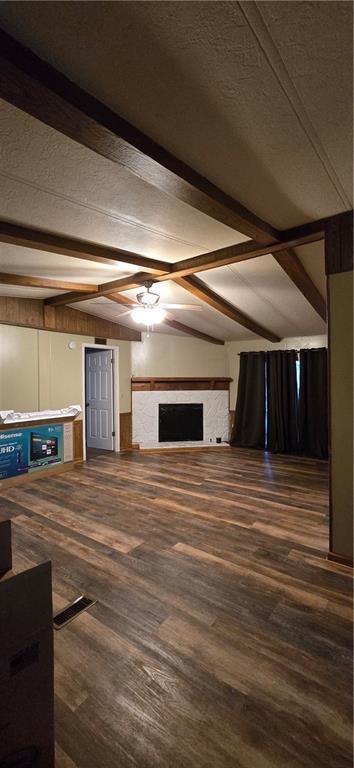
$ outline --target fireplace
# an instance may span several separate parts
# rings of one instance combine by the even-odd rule
[[[203,403],[193,403],[163,404],[159,403],[159,442],[199,441],[203,440]]]
[[[222,444],[228,439],[229,421],[229,378],[188,377],[184,378],[159,377],[151,378],[133,377],[132,382],[132,442],[143,450],[168,450],[172,447],[209,447],[217,444],[217,439],[221,437]]]

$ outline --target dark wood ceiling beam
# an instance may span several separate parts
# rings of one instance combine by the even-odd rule
[[[161,280],[170,279],[174,277],[181,277],[198,272],[205,271],[255,258],[267,254],[274,254],[278,251],[282,251],[287,248],[299,247],[305,244],[312,243],[322,239],[324,236],[323,231],[310,233],[284,240],[271,246],[264,244],[260,244],[252,240],[202,254],[198,256],[183,260],[173,264],[171,275],[161,275],[156,279]]]
[[[132,307],[132,308],[136,306],[136,302],[132,299],[129,297],[125,296],[122,294],[117,294],[111,293],[108,297],[111,301],[116,303],[122,306]]]
[[[0,219],[0,242],[21,246],[27,248],[63,255],[71,257],[105,264],[124,263],[132,264],[145,270],[155,275],[168,272],[171,268],[171,264],[153,259],[125,250],[78,239],[39,229],[29,227]]]
[[[278,239],[277,231],[267,223],[133,126],[11,37],[0,29],[0,97],[58,131],[104,157],[121,165],[143,180],[224,224],[254,239],[271,243]]]
[[[327,217],[317,220],[308,222],[286,230],[279,231],[279,237],[281,241],[305,237],[312,234],[316,234],[320,235],[322,240],[325,236],[326,232],[328,226],[335,217]],[[348,213],[353,213],[353,211],[349,211]]]
[[[167,319],[163,322],[170,327],[186,335],[192,336],[205,341],[211,343],[219,345],[224,345],[225,342],[222,340],[204,333],[173,318],[171,313],[167,313]]]
[[[8,284],[14,286],[20,286],[49,289],[54,290],[65,290],[70,291],[85,292],[85,295],[98,290],[98,286],[92,284],[71,282],[58,279],[46,278],[42,278],[25,275],[21,275],[9,273],[0,273],[0,285]]]
[[[132,289],[145,280],[152,278],[156,281],[170,279],[173,273],[175,277],[192,274],[196,271],[201,271],[263,255],[271,250],[266,243],[261,245],[251,241],[200,255],[174,264],[153,260],[134,253],[92,243],[45,231],[27,227],[0,219],[0,241],[11,244],[47,252],[56,253],[76,258],[104,263],[121,262],[143,267],[146,271],[139,274],[141,281],[130,285]],[[299,246],[317,240],[323,229],[315,226],[313,232],[295,234],[291,240],[284,237],[281,243],[273,243],[271,251],[278,262],[317,312],[324,319],[326,315],[324,300],[303,268],[295,253],[286,253],[286,246],[290,243]],[[65,295],[56,298],[58,305],[88,299],[88,294],[84,295],[85,288],[80,298],[76,285],[72,288],[73,296]],[[101,293],[97,293],[89,298],[94,298]],[[103,291],[106,284],[101,285]],[[275,257],[278,251],[279,257]]]
[[[276,334],[257,323],[251,318],[233,305],[228,302],[209,288],[204,282],[194,276],[189,276],[181,278],[176,278],[174,281],[183,288],[202,301],[206,303],[214,309],[257,335],[267,339],[273,342],[277,342],[281,340]]]
[[[80,288],[80,284],[73,284],[70,292],[46,301],[55,305],[72,303],[106,295],[111,290],[126,290],[140,286],[144,281],[152,278],[157,281],[186,276],[192,274],[196,271],[201,271],[259,256],[269,252],[268,245],[259,245],[251,241],[204,254],[173,264],[154,261],[133,253],[74,239],[68,237],[30,228],[0,220],[0,241],[54,253],[108,263],[121,259],[140,266],[155,270],[153,276],[148,272],[141,272],[121,281],[113,281],[96,286]],[[319,239],[315,231],[300,235],[291,241],[287,240],[272,246],[272,253],[284,270],[322,318],[326,319],[326,306],[323,298],[305,271],[296,255],[284,249],[285,244],[293,243],[298,246]],[[37,282],[37,287],[60,288],[65,286],[65,281],[54,281],[53,285],[41,286]],[[27,278],[33,281],[37,278]]]
[[[317,288],[307,273],[297,255],[290,250],[282,250],[273,254],[274,258],[301,292],[321,318],[326,322],[327,316],[327,311],[326,302]]]
[[[283,242],[284,234],[257,216],[137,129],[0,29],[0,97],[100,155],[124,167],[148,183],[262,244],[270,245]],[[290,251],[281,250],[277,260],[300,290],[305,286],[303,294],[317,312],[320,305],[316,289],[308,275],[306,280],[300,278],[296,255]],[[135,259],[134,263],[150,272],[148,267]],[[161,269],[156,274],[169,273],[169,267]],[[319,313],[323,318],[323,306]]]
[[[133,275],[104,283],[98,286],[96,290],[89,293],[81,292],[83,293],[70,292],[51,297],[45,300],[46,305],[58,306],[68,304],[76,303],[107,296],[111,293],[124,291],[140,287],[146,280],[151,279],[151,275],[142,272],[133,274]]]
[[[171,313],[167,312],[163,325],[166,325],[185,334],[198,338],[207,342],[219,345],[224,345],[224,341],[209,335],[176,320]],[[135,306],[135,302],[130,298],[120,294],[116,295],[111,294],[107,298],[116,303],[122,306]]]

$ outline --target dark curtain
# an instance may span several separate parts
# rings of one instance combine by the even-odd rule
[[[298,408],[296,374],[297,352],[292,351],[273,351],[267,353],[267,366],[266,370],[267,380],[267,449],[272,452],[289,453],[298,452]]]
[[[328,458],[328,422],[327,377],[327,349],[322,347],[317,349],[304,349],[300,351],[300,385],[299,408],[299,436],[300,452],[305,456],[323,459]]]
[[[240,368],[236,409],[234,424],[231,437],[230,444],[234,446],[264,449],[265,445],[265,352],[260,352],[240,353]]]

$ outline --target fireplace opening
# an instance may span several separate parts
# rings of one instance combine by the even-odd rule
[[[159,442],[203,441],[203,404],[199,403],[193,404],[159,404]]]

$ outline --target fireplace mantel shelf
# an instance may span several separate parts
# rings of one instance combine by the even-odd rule
[[[131,380],[132,391],[169,391],[178,390],[228,390],[231,382],[233,378],[227,377],[133,377]]]

